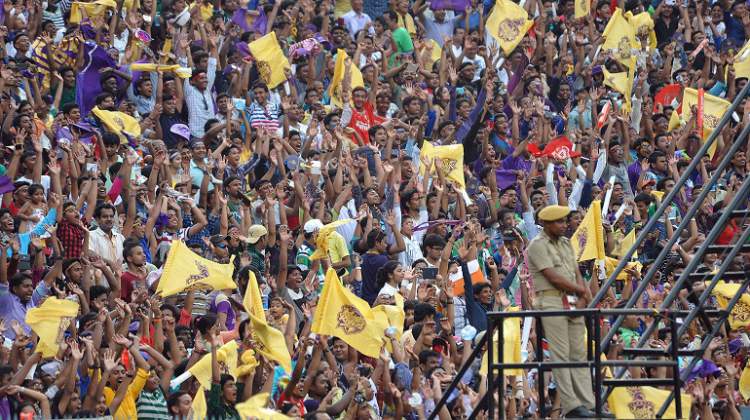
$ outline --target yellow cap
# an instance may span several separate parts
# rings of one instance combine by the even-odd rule
[[[543,221],[554,221],[562,219],[568,216],[570,212],[570,208],[566,206],[554,205],[549,205],[542,209],[538,214],[538,218]]]

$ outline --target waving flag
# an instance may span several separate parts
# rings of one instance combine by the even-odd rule
[[[633,28],[635,34],[638,39],[648,39],[650,49],[657,49],[657,40],[655,32],[655,25],[650,13],[645,11],[633,16],[631,12],[626,12],[626,17]]]
[[[77,74],[76,85],[76,103],[80,106],[81,117],[86,117],[95,106],[96,96],[102,92],[101,84],[100,80],[101,76],[100,70],[107,68],[117,68],[117,63],[108,53],[104,48],[92,41],[88,41],[84,43],[83,51],[84,55],[84,65],[82,70]]]
[[[521,41],[533,24],[533,22],[528,16],[526,10],[517,4],[509,0],[498,0],[486,22],[485,26],[489,32],[496,40],[505,53],[505,56],[509,56]]]
[[[221,264],[204,258],[193,252],[181,241],[173,240],[169,252],[157,290],[164,297],[170,296],[191,288],[206,288],[214,290],[233,289],[237,287],[231,277],[234,269],[233,256],[228,264]]]
[[[235,408],[243,419],[274,420],[291,420],[292,418],[282,414],[275,410],[266,408],[269,398],[269,392],[254,395],[244,402],[236,404]]]
[[[633,49],[638,50],[640,47],[635,35],[635,31],[623,14],[622,9],[617,8],[611,17],[607,25],[603,34],[605,41],[602,45],[602,51],[610,51],[613,57],[626,66],[631,66],[635,63],[631,59],[633,57]]]
[[[612,413],[616,418],[626,419],[651,419],[655,418],[658,411],[666,400],[671,391],[658,389],[653,387],[643,386],[641,387],[616,387],[610,395],[608,401],[609,407]],[[688,417],[690,412],[691,402],[691,398],[688,393],[683,393],[681,397],[682,409],[683,416]],[[676,418],[676,406],[673,400],[664,414],[664,418]]]
[[[461,189],[465,189],[464,170],[463,171],[464,149],[463,144],[458,144],[434,146],[429,142],[425,141],[423,144],[420,155],[431,162],[436,158],[442,160],[443,171],[446,177],[460,186]],[[420,165],[419,169],[420,175],[424,175],[426,170],[420,159]],[[430,169],[435,170],[434,165]]]
[[[85,10],[87,17],[92,18],[104,17],[104,16],[108,9],[117,9],[117,4],[115,0],[97,0],[91,3],[77,2],[72,2],[70,9],[70,23],[79,23],[83,18],[81,11],[81,9]]]
[[[236,340],[232,340],[219,348],[216,352],[217,361],[225,363],[231,375],[236,378],[236,374],[238,357],[238,344]],[[212,379],[211,360],[212,356],[210,353],[203,356],[198,362],[188,369],[200,384],[202,388],[210,388]]]
[[[735,305],[732,310],[728,318],[731,329],[737,329],[741,327],[746,328],[750,325],[750,295],[746,290]],[[729,301],[736,295],[740,288],[740,283],[727,283],[721,280],[711,292],[716,298],[718,304],[722,309],[726,309]]]
[[[711,94],[704,94],[703,109],[703,140],[707,139],[713,130],[717,127],[719,122],[728,109],[731,104],[727,101]],[[691,88],[685,88],[684,92],[679,116],[684,121],[689,120],[692,111],[692,107],[698,105],[698,90]],[[673,111],[670,123],[670,130],[680,124],[677,111]],[[716,148],[718,142],[714,142],[708,150],[708,155],[713,158]]]
[[[452,10],[456,12],[461,13],[465,12],[471,5],[471,0],[432,0],[430,3],[430,8],[433,10]]]
[[[604,84],[612,88],[622,94],[625,100],[625,110],[629,111],[631,107],[632,89],[634,81],[636,65],[635,63],[636,59],[635,57],[630,57],[630,65],[628,65],[628,71],[615,73],[611,73],[604,67],[602,67],[604,78]]]
[[[671,84],[663,87],[657,91],[654,97],[654,112],[657,112],[657,104],[661,104],[663,106],[674,106],[682,91],[682,86],[679,84]]]
[[[128,143],[127,136],[136,137],[140,136],[141,130],[138,120],[131,116],[123,112],[117,111],[110,111],[102,110],[97,107],[93,107],[92,112],[105,126],[108,130],[118,135],[120,138],[122,144]]]
[[[45,358],[57,356],[60,344],[64,338],[64,333],[70,325],[71,321],[74,321],[79,311],[79,304],[75,302],[65,299],[60,299],[53,297],[49,297],[38,307],[30,309],[26,312],[25,323],[39,336],[39,342],[37,348]]]
[[[333,268],[328,268],[324,285],[314,319],[311,331],[318,334],[338,337],[361,353],[369,357],[375,358],[379,357],[381,349],[384,343],[384,331],[386,327],[377,322],[372,310],[366,301],[358,297],[344,287]]]
[[[288,374],[292,373],[291,359],[284,335],[277,329],[267,324],[266,321],[256,317],[251,313],[250,315],[252,336],[258,352],[269,360],[277,362]]]
[[[603,230],[601,219],[601,204],[598,200],[592,202],[584,218],[570,240],[579,262],[595,259],[601,260],[606,257],[605,252]]]
[[[250,269],[248,282],[245,294],[243,300],[243,306],[248,313],[265,322],[266,318],[262,303],[262,299],[256,277],[253,271]]]
[[[575,0],[575,9],[574,13],[575,13],[574,17],[577,19],[584,18],[591,14],[591,0]]]
[[[503,348],[503,363],[522,363],[521,350],[521,338],[522,334],[521,329],[521,317],[506,317],[503,322],[503,338],[502,342]],[[480,369],[480,373],[486,375],[488,371],[488,356],[486,351],[482,358]],[[493,343],[495,355],[499,354],[499,348],[500,342],[498,332],[495,331],[492,342]],[[523,369],[507,369],[503,371],[505,376],[514,376],[523,374]],[[516,306],[512,306],[505,309],[509,312],[517,312],[521,309]]]
[[[334,75],[329,88],[328,94],[331,100],[331,104],[337,107],[342,107],[343,103],[341,99],[341,86],[345,75],[347,54],[343,49],[338,49],[336,55],[336,60],[334,70]],[[351,75],[350,88],[363,87],[365,82],[359,69],[356,65],[352,64],[350,67]]]
[[[262,80],[271,90],[286,80],[285,70],[292,68],[289,62],[280,47],[276,37],[275,32],[271,31],[266,35],[248,44],[249,49],[255,60],[255,64]]]

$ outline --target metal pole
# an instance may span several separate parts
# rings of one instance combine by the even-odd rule
[[[707,152],[742,101],[750,91],[749,82],[736,97],[715,128],[691,161],[684,174],[677,181],[675,185],[667,195],[636,239],[634,246],[629,249],[618,264],[611,275],[601,287],[599,291],[593,299],[589,307],[596,307],[604,297],[619,273],[623,270],[634,254],[637,248],[646,238],[662,215],[674,200],[678,192],[682,188],[698,165],[702,158]],[[738,148],[738,144],[734,151],[727,153],[722,163],[730,160]],[[702,203],[708,192],[708,188],[704,188],[697,203]],[[684,227],[682,222],[674,234],[675,241]],[[705,185],[711,185],[716,182],[717,177],[712,177],[710,182]],[[742,135],[733,144],[741,143]],[[669,249],[674,242],[670,239],[670,245],[664,249]],[[747,135],[745,126],[742,134]],[[692,219],[692,215],[683,220]]]
[[[539,413],[541,419],[545,417],[544,403],[545,405],[544,394],[545,387],[544,380],[544,370],[541,363],[538,368],[538,378],[537,383],[539,399]],[[537,335],[536,333],[537,340],[536,353],[538,362],[544,362],[544,358],[542,342],[541,316],[536,316],[535,318],[537,326]]]
[[[679,336],[677,332],[676,316],[672,314],[670,317],[670,330],[672,337],[671,356],[674,363],[673,369],[674,389],[673,391],[676,399],[676,419],[682,419],[681,394],[681,384],[678,360],[678,346],[674,344],[679,342]]]
[[[683,218],[680,224],[661,251],[636,289],[625,306],[632,307],[641,297],[650,280],[679,238],[679,234],[690,222],[708,194],[710,188],[704,188]],[[742,131],[739,137],[731,146],[729,151],[725,155],[711,179],[706,185],[712,185],[717,181],[721,172],[729,163],[742,144],[744,139],[750,132],[750,123]],[[723,212],[719,220],[708,234],[697,255],[702,255],[706,248],[723,232],[724,224],[731,216],[731,212]],[[606,351],[614,335],[624,320],[624,316],[617,316],[612,324],[611,328],[604,340],[604,351]],[[645,236],[657,221],[659,212],[651,217],[639,236]],[[634,246],[622,258],[618,267],[623,266],[629,261],[636,247]],[[616,270],[596,296],[603,295],[611,283],[609,280],[614,279],[619,271]],[[679,293],[682,282],[677,282],[668,296],[672,299]],[[697,258],[693,258],[690,263],[691,268],[684,270],[683,275],[692,271],[698,264]],[[747,194],[746,190],[744,194],[740,193],[733,199],[732,203],[739,197]],[[671,202],[672,196],[671,192],[664,202]],[[596,297],[590,306],[598,304]],[[671,191],[675,193],[677,187]],[[746,186],[743,182],[743,191]],[[684,281],[682,275],[679,279]]]
[[[600,391],[602,386],[601,357],[601,350],[599,338],[601,334],[601,315],[599,312],[595,315],[593,340],[594,344],[594,360],[595,364],[594,379],[595,412],[597,417],[602,417],[602,400]]]
[[[494,375],[495,358],[494,351],[494,336],[495,324],[497,321],[498,334],[501,338],[504,333],[504,317],[501,315],[488,324],[488,329],[486,333],[488,346],[488,386],[487,391],[488,395],[488,416],[489,420],[494,420],[494,403],[496,387],[492,386],[495,380]],[[505,420],[505,403],[504,398],[505,394],[504,367],[504,345],[498,345],[498,379],[501,387],[503,388],[499,394],[499,407],[500,411],[499,416],[500,420]]]

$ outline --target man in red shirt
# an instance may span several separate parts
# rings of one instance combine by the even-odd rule
[[[372,126],[379,125],[384,122],[384,118],[376,115],[374,106],[376,97],[377,83],[378,78],[377,68],[373,75],[369,92],[365,87],[359,86],[352,89],[350,96],[351,76],[351,70],[346,70],[342,85],[342,100],[344,104],[344,109],[342,117],[346,123],[347,116],[350,116],[347,125],[355,131],[357,138],[351,139],[356,143],[363,145],[370,144],[368,131]],[[347,65],[351,66],[351,61],[347,61]],[[351,106],[349,101],[351,95]]]
[[[146,262],[146,257],[139,240],[127,239],[123,246],[123,258],[127,265],[127,270],[121,274],[121,298],[130,303],[133,290],[137,288],[147,288],[145,281],[147,275]]]

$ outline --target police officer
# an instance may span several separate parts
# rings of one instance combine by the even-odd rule
[[[571,210],[566,206],[551,205],[542,209],[537,215],[543,226],[543,231],[530,242],[527,249],[529,270],[533,280],[536,293],[536,310],[561,310],[585,307],[591,299],[591,293],[578,268],[577,260],[569,239],[563,236],[568,226],[568,216]],[[548,342],[552,361],[586,361],[585,321],[583,317],[560,317],[542,317],[543,331]],[[591,418],[596,417],[592,410],[595,404],[590,373],[585,367],[574,369],[553,369],[553,373],[560,396],[562,414],[569,418]]]

